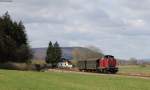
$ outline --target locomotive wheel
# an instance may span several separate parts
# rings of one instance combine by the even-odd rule
[[[98,69],[97,70],[96,68],[96,72],[99,73],[102,71]]]
[[[109,72],[105,69],[102,69],[102,73],[108,74],[107,73]]]
[[[112,71],[111,74],[116,74],[117,72],[116,71]]]

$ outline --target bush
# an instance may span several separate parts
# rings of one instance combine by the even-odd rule
[[[0,63],[0,68],[3,69],[16,70],[36,70],[36,68],[34,64],[18,63],[10,62],[5,63],[1,64]]]
[[[140,64],[140,67],[146,67],[146,64]]]

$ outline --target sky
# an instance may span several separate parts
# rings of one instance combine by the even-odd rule
[[[150,58],[150,41],[149,43],[150,35],[150,0],[12,0],[12,2],[4,2],[5,0],[0,0],[0,15],[3,15],[7,10],[11,16],[13,20],[19,21],[22,20],[25,26],[29,41],[30,45],[34,48],[41,47],[47,47],[50,40],[54,42],[57,40],[62,47],[80,46],[84,47],[89,46],[93,46],[97,47],[106,54],[110,54],[115,56],[118,58],[126,59],[129,58],[134,57],[138,59],[146,58]]]

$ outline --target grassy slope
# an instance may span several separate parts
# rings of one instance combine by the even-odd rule
[[[134,78],[121,77],[117,77],[105,75],[104,76],[98,75],[100,76],[92,75],[87,75],[68,73],[61,73],[51,72],[47,73],[43,72],[32,72],[14,71],[4,70],[0,70],[0,90],[150,90],[150,80]]]

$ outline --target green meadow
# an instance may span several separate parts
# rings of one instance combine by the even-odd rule
[[[150,79],[146,79],[130,77],[121,76],[109,75],[93,75],[89,74],[89,75],[74,73],[53,72],[40,72],[24,71],[6,70],[0,70],[0,90],[150,90]]]
[[[131,73],[136,74],[137,73],[150,76],[150,65],[144,66],[145,67],[138,65],[126,65],[124,66],[119,66],[119,73]]]

